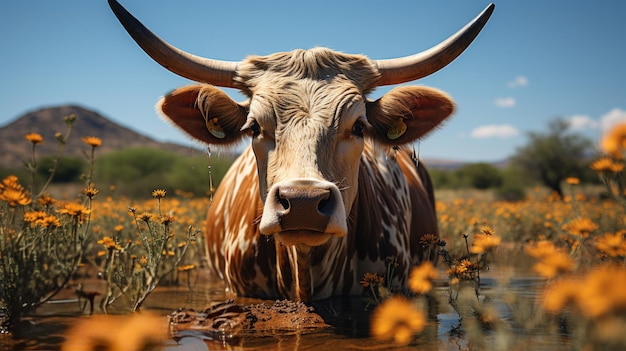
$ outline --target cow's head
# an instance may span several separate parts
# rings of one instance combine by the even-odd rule
[[[307,247],[321,245],[333,236],[344,236],[347,232],[347,217],[356,197],[359,162],[366,138],[388,146],[407,144],[416,140],[430,131],[454,111],[454,103],[445,93],[431,88],[406,86],[394,89],[374,102],[365,97],[377,86],[403,83],[426,76],[442,68],[459,55],[479,33],[493,11],[493,4],[461,30],[434,48],[408,57],[386,60],[371,60],[364,56],[344,54],[321,48],[273,54],[265,57],[252,56],[240,62],[228,62],[202,58],[188,54],[169,45],[148,30],[114,0],[109,0],[110,5],[128,32],[153,59],[174,73],[205,84],[184,87],[171,92],[160,101],[158,107],[163,114],[191,136],[208,144],[233,144],[250,135],[258,167],[260,194],[265,204],[259,230],[264,234],[273,234],[281,243]],[[235,102],[216,86],[239,88],[249,98],[243,103]]]

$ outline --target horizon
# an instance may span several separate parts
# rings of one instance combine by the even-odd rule
[[[547,131],[548,122],[556,118],[567,120],[572,130],[596,141],[607,128],[616,123],[626,121],[626,68],[622,61],[626,54],[626,33],[620,25],[626,11],[626,2],[610,1],[598,5],[581,1],[521,2],[497,1],[491,19],[470,47],[448,66],[428,77],[408,83],[435,87],[449,93],[457,102],[457,112],[443,127],[427,136],[419,145],[422,158],[475,162],[493,162],[506,159],[527,142],[527,132]],[[0,125],[4,126],[24,114],[43,108],[72,104],[94,111],[123,126],[162,142],[173,142],[188,146],[199,145],[158,117],[153,107],[160,96],[190,82],[171,73],[152,61],[127,35],[105,2],[71,0],[60,3],[38,1],[0,3],[0,41],[8,54],[0,68],[2,101],[0,105]],[[240,60],[248,55],[322,46],[349,53],[363,53],[373,59],[405,56],[430,48],[458,30],[484,9],[488,3],[457,0],[430,2],[397,1],[402,11],[390,7],[359,6],[321,1],[316,6],[280,1],[263,3],[244,2],[212,4],[189,0],[174,3],[163,1],[142,2],[131,0],[120,0],[121,4],[155,33],[176,47],[197,55],[227,60]],[[369,98],[379,97],[394,86],[377,89]],[[241,102],[242,95],[231,89],[225,89],[230,96]],[[209,33],[205,40],[197,40],[197,32]],[[236,16],[211,16],[211,10]]]

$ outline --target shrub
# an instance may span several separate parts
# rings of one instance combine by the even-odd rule
[[[459,179],[459,183],[468,187],[472,187],[478,189],[485,189],[497,187],[502,184],[502,176],[499,169],[487,163],[472,163],[462,167],[455,171],[455,175]]]
[[[50,175],[51,171],[56,168],[56,171],[52,182],[68,183],[69,182],[76,182],[80,181],[86,167],[86,163],[82,158],[72,157],[60,157],[56,163],[56,157],[42,157],[37,164],[37,173],[40,179],[47,179]]]
[[[184,157],[174,152],[148,148],[131,148],[107,154],[99,158],[95,178],[100,184],[114,185],[117,191],[131,198],[138,198],[156,188],[163,188],[172,191],[179,190],[199,196],[206,194],[209,189],[208,162],[205,154],[192,157]],[[212,156],[211,161],[211,176],[216,187],[234,159],[230,156],[218,157]]]

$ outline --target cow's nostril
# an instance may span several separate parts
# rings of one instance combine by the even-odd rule
[[[289,210],[290,206],[290,201],[282,197],[278,196],[277,200],[279,204],[283,207],[284,210]]]
[[[332,214],[335,209],[334,202],[329,192],[329,196],[326,197],[320,200],[318,204],[318,212],[323,215],[329,216],[332,215]]]

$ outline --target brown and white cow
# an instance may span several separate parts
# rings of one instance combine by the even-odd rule
[[[450,63],[474,40],[494,10],[493,3],[464,28],[437,46],[418,54],[398,59],[372,60],[364,56],[345,54],[322,48],[248,57],[240,62],[228,62],[198,57],[179,50],[154,35],[114,0],[108,2],[124,27],[144,51],[164,67],[179,75],[204,84],[179,88],[161,99],[157,109],[190,136],[207,144],[232,145],[249,136],[252,143],[235,162],[221,183],[208,214],[207,237],[210,266],[237,294],[264,298],[319,299],[336,295],[361,293],[359,282],[365,272],[385,272],[385,258],[393,256],[398,262],[392,284],[403,285],[410,267],[425,259],[422,238],[426,234],[437,234],[433,190],[427,171],[404,146],[421,138],[454,112],[454,103],[448,95],[433,88],[406,86],[395,88],[376,101],[368,100],[367,95],[377,86],[399,84],[429,75]],[[235,102],[216,86],[239,88],[248,98],[244,103]]]

